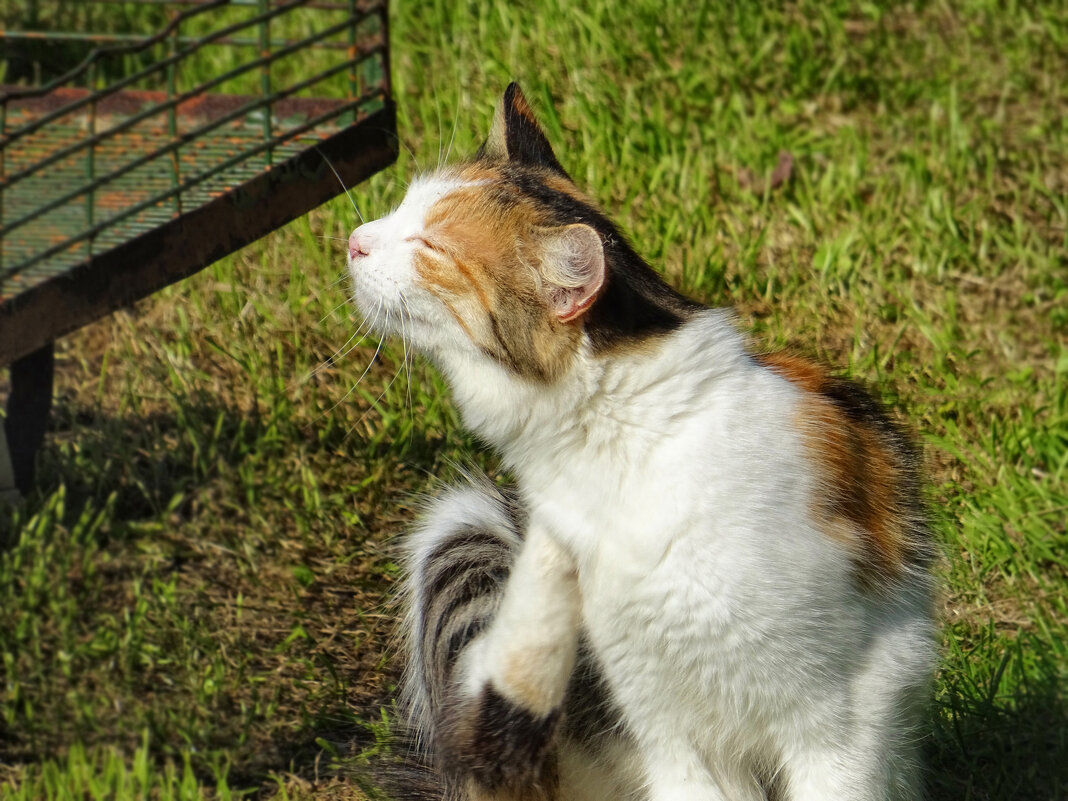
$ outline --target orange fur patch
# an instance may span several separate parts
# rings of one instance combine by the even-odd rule
[[[414,264],[424,286],[440,298],[477,346],[531,379],[550,382],[564,371],[578,343],[578,330],[557,320],[548,306],[546,290],[537,272],[538,226],[545,224],[533,202],[514,195],[503,201],[492,191],[501,180],[492,169],[473,164],[461,170],[459,177],[469,184],[452,192],[428,209],[423,231],[434,252],[417,254]]]
[[[760,356],[758,360],[806,393],[798,416],[806,444],[821,469],[822,486],[820,496],[814,500],[814,514],[828,534],[849,547],[857,561],[860,578],[867,586],[881,579],[899,577],[904,570],[910,549],[908,522],[900,499],[904,470],[908,470],[883,432],[862,414],[852,414],[832,397],[833,383],[842,380],[831,377],[825,369],[804,359],[782,353]]]

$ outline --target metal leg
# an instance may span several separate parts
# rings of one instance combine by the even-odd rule
[[[6,438],[6,425],[0,425],[0,503],[14,503],[19,501],[21,496],[16,488],[14,473]]]
[[[25,495],[33,485],[36,455],[43,441],[52,402],[54,363],[54,343],[48,344],[18,359],[10,367],[10,393],[7,404],[4,424],[7,449],[13,474],[14,486]],[[0,453],[0,463],[5,458]]]

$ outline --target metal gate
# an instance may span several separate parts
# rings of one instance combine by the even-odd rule
[[[16,11],[0,11],[0,365],[12,364],[6,430],[15,462],[37,446],[21,442],[39,415],[43,382],[51,392],[51,343],[58,337],[191,274],[304,213],[394,161],[398,145],[388,69],[388,24],[385,0],[25,0]],[[15,463],[16,476],[27,469]]]

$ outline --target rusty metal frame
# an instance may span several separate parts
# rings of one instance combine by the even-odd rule
[[[324,141],[316,150],[308,150],[216,199],[10,299],[0,307],[0,365],[7,364],[57,338],[183,278],[255,240],[337,195],[341,190],[338,177],[349,187],[396,161],[398,144],[393,103],[388,100],[381,110]],[[279,192],[288,197],[285,206],[264,207],[256,201]]]
[[[0,31],[0,41],[89,41],[98,46],[76,66],[41,86],[0,86],[0,366],[11,363],[71,331],[193,273],[320,204],[393,162],[397,155],[396,121],[389,80],[386,0],[90,0],[95,4],[153,5],[174,11],[169,22],[150,36],[116,38],[103,31],[69,32]],[[203,49],[227,44],[251,49],[250,57],[181,91],[173,78],[183,59]],[[269,37],[268,23],[304,8],[339,14],[300,39]],[[92,75],[98,61],[169,47],[153,64],[96,87]],[[225,17],[197,38],[181,34],[183,23],[229,8],[248,8],[245,18]],[[275,87],[269,78],[271,65],[307,51],[310,67]],[[261,75],[257,94],[212,94],[233,77]],[[88,177],[57,189],[48,173],[84,161]],[[311,48],[330,48],[335,54],[342,43],[329,37],[348,35],[345,52],[320,65]],[[132,154],[106,165],[94,156],[110,146]],[[345,82],[347,96],[317,93],[325,80]],[[206,165],[186,170],[187,153],[211,152]],[[380,77],[366,83],[356,73],[373,62]],[[84,219],[68,229],[65,222],[72,209],[85,208]],[[369,37],[356,31],[368,19],[378,20]],[[41,155],[24,145],[44,136]],[[162,92],[140,82],[159,82],[166,75]],[[42,179],[50,188],[40,196],[34,188]],[[160,184],[161,167],[175,177]],[[43,222],[48,239],[35,234]]]
[[[102,31],[43,32],[0,29],[0,41],[84,41],[96,47],[78,64],[42,85],[0,86],[0,367],[11,364],[6,412],[0,442],[0,500],[11,497],[11,474],[23,493],[32,485],[35,455],[44,435],[50,406],[55,339],[192,274],[301,215],[396,161],[399,145],[389,76],[387,0],[78,0],[96,4],[156,6],[172,11],[170,22],[148,37]],[[175,78],[182,59],[199,48],[218,45],[250,49],[251,55],[183,90]],[[310,35],[272,37],[268,22],[297,8],[342,13],[346,22],[315,27]],[[105,58],[144,53],[165,45],[169,50],[151,64],[100,85],[95,68]],[[251,16],[238,23],[226,21],[197,37],[181,33],[184,21],[226,7],[251,9]],[[271,64],[298,54],[311,66],[273,84]],[[84,177],[69,185],[63,168],[85,163]],[[67,225],[72,205],[85,210],[80,223]],[[206,158],[184,171],[191,148]],[[123,156],[118,162],[96,157],[108,149]],[[321,59],[304,56],[314,47],[331,54]],[[235,92],[227,82],[238,75],[243,81]],[[379,20],[365,32],[361,26],[368,19]],[[43,240],[31,227],[47,232]]]

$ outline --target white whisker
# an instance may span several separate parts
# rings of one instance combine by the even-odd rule
[[[360,346],[371,332],[378,317],[378,311],[369,324],[365,318],[345,343],[339,348],[326,360],[307,375],[299,383],[305,383],[340,361],[355,349]],[[350,345],[359,335],[359,340]]]
[[[385,340],[383,336],[379,341],[377,348],[364,371],[348,391],[332,406],[327,411],[323,413],[323,416],[332,412],[343,402],[357,389],[369,372],[375,363],[382,349]],[[349,434],[363,419],[366,413],[357,422],[354,426],[349,429]],[[387,313],[387,323],[388,321],[388,311]],[[375,318],[377,321],[377,313]]]
[[[328,289],[334,287],[346,280],[352,278],[351,273],[346,269],[340,274],[338,278],[328,285]]]
[[[368,408],[350,428],[348,433],[352,433],[363,421],[378,404],[393,385],[404,369],[403,364],[395,371],[393,376],[383,389],[381,393],[373,400]]]
[[[394,135],[399,146],[403,147],[407,152],[411,158],[416,169],[415,170],[416,174],[420,174],[423,171],[419,160],[417,156],[410,146],[401,139],[398,135]],[[408,184],[407,182],[401,181],[405,188],[407,188]]]
[[[442,121],[441,109],[437,106],[436,113],[438,129],[438,154],[437,169],[441,168],[444,162],[443,142]]]
[[[447,148],[444,161],[447,162],[451,154],[451,152],[455,139],[456,133],[458,129],[459,114],[460,108],[460,97],[458,94],[453,113],[453,128],[450,137],[448,148]]]
[[[414,404],[412,398],[412,372],[411,368],[415,353],[410,353],[408,346],[406,330],[404,323],[406,317],[411,318],[406,296],[399,292],[399,297],[405,313],[400,316],[401,323],[403,358],[403,367],[407,374],[406,395],[410,418],[410,437],[414,437]]]
[[[346,187],[339,174],[330,161],[326,157],[318,147],[316,150],[330,169],[334,174],[353,207],[357,215],[360,220],[361,224],[365,222],[347,186]]]
[[[320,325],[336,313],[341,309],[349,305],[348,298],[336,306],[319,320]]]

